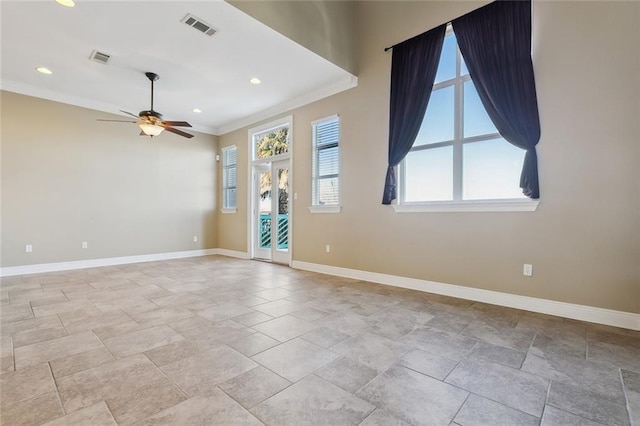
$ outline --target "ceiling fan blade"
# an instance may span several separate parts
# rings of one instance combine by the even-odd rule
[[[136,123],[136,121],[126,120],[120,120],[102,119],[96,119],[96,121],[111,122],[121,122],[132,123]]]
[[[184,121],[163,121],[164,124],[169,126],[176,127],[192,127],[188,122]]]
[[[164,127],[166,131],[171,132],[178,135],[188,138],[192,138],[194,136],[190,134],[174,128],[166,126],[162,126]]]
[[[139,116],[129,112],[128,111],[120,110],[120,112],[122,112],[136,118],[136,119],[140,117]]]

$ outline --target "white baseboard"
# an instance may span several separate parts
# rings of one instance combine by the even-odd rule
[[[217,253],[216,254],[224,256],[242,259],[249,259],[249,253],[245,252],[231,250],[223,249],[217,249]]]
[[[156,261],[195,257],[219,254],[219,249],[201,249],[196,250],[151,254],[84,260],[63,262],[6,267],[0,268],[0,277],[60,271],[90,268],[94,267],[109,266]]]
[[[292,261],[292,267],[298,269],[343,277],[432,293],[535,312],[618,327],[635,330],[640,330],[640,314],[549,300],[462,286],[384,274],[298,261]]]

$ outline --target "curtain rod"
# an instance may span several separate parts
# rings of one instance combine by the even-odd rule
[[[437,26],[415,36],[409,38],[405,40],[388,47],[384,48],[384,52],[386,52],[401,44],[402,44],[410,40],[418,37],[423,35],[432,30],[440,26]],[[451,25],[451,22],[453,21],[450,21],[446,23],[447,26]]]

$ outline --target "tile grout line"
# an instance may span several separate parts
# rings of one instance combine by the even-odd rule
[[[618,372],[620,379],[620,383],[622,388],[622,392],[624,396],[625,400],[625,406],[630,425],[634,425],[633,420],[631,414],[630,404],[630,400],[627,393],[625,384],[624,383],[624,379],[622,376],[622,368],[618,368]]]
[[[526,355],[528,355],[532,348],[535,343],[536,338],[537,339],[539,331],[537,329],[532,339],[526,352]],[[525,357],[526,359],[526,356]]]
[[[66,409],[63,403],[61,398],[57,381],[55,376],[53,373],[50,360],[47,363],[52,380],[53,379],[57,397],[63,412],[63,416],[59,416],[62,417],[67,414],[68,414]]]
[[[258,417],[257,415],[250,411],[250,409],[258,405],[264,401],[260,401],[257,405],[256,403],[253,407],[248,408],[246,407],[237,400],[231,395],[229,394],[223,389],[219,386],[221,384],[216,384],[214,389],[217,389],[232,400],[235,403],[239,406],[244,410],[248,412],[251,416],[257,419],[263,423]],[[277,395],[277,393],[269,397],[264,400],[265,401],[273,396]],[[286,389],[292,385],[288,385]],[[253,370],[249,370],[248,372]]]
[[[264,368],[275,375],[290,383],[285,389],[297,383],[302,379],[296,382],[293,382],[286,378],[264,365],[254,360],[250,357],[247,357],[260,366],[261,367]],[[276,394],[281,392],[282,390],[276,393]],[[244,374],[246,373],[241,373]]]
[[[541,416],[541,420],[542,419],[542,415],[544,415],[544,411],[545,411],[549,401],[550,392],[553,381],[554,380],[549,380],[549,384],[548,385],[544,403],[543,408],[543,412]]]
[[[113,357],[113,361],[116,361],[120,359],[121,358],[116,357],[114,353],[105,345],[103,340],[95,333],[94,329],[91,329],[90,331],[98,340],[107,351]],[[89,367],[92,368],[94,367]]]
[[[58,312],[57,314],[55,314],[55,315],[63,329],[67,337],[68,336],[70,335],[64,324],[59,316]]]
[[[538,425],[541,425],[542,423],[542,419],[543,419],[548,406],[546,403],[546,399],[543,408],[543,410],[538,422]]]
[[[113,413],[111,408],[106,400],[101,401],[104,402],[105,406],[106,406],[109,413],[109,414],[113,420],[116,425],[118,425],[118,424]]]
[[[574,411],[572,411],[566,408],[562,408],[552,404],[547,404],[547,405],[563,412],[565,412],[584,420],[586,420],[596,424],[605,426],[606,425],[600,422],[601,421],[596,420],[586,417],[585,416]]]
[[[139,354],[133,354],[136,355],[141,355],[145,356],[162,375],[185,396],[186,400],[190,399],[192,397],[169,377],[165,374],[163,370],[144,352],[140,352]],[[178,405],[180,403],[183,401],[179,402],[178,401]],[[156,413],[155,413],[151,415],[158,414]]]
[[[357,393],[363,389],[377,378],[381,376],[391,369],[395,364],[395,363],[389,367],[379,373],[354,392],[353,393],[354,396],[356,396],[356,392]],[[351,358],[345,356],[346,358],[351,359]],[[377,374],[377,369],[376,372]]]
[[[13,372],[15,372],[17,371],[16,364],[17,366],[16,360],[15,349],[14,340],[13,342],[14,336],[12,335],[10,335],[10,340],[12,352],[13,368]]]
[[[375,408],[368,414],[367,415],[358,425],[361,425],[370,417],[377,411],[381,409],[375,405],[374,406]]]
[[[468,394],[465,399],[456,412],[452,417],[450,421],[450,422],[454,422],[455,419],[462,409],[469,399],[473,393],[467,390]]]

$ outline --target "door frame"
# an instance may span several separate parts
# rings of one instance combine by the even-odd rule
[[[288,232],[288,262],[284,263],[291,266],[293,259],[292,251],[293,247],[293,222],[294,202],[295,198],[293,188],[293,116],[290,115],[250,129],[248,131],[248,161],[249,165],[248,169],[247,214],[247,251],[250,259],[273,261],[273,256],[269,259],[262,259],[255,256],[254,238],[256,238],[257,234],[256,230],[258,222],[255,217],[260,213],[257,211],[259,207],[257,202],[259,195],[259,184],[255,183],[256,175],[255,171],[257,167],[266,166],[272,169],[271,163],[276,163],[282,161],[288,161],[289,178],[289,204],[288,219],[289,223]],[[260,133],[287,125],[289,129],[289,144],[287,153],[277,155],[262,159],[254,160],[254,155],[253,135]]]

